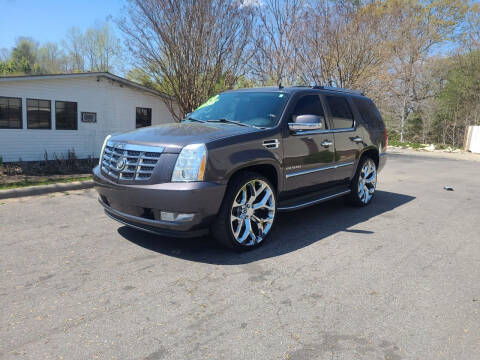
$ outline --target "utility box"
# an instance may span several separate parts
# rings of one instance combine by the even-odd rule
[[[469,126],[467,130],[464,145],[465,143],[465,150],[474,153],[480,153],[480,126]]]

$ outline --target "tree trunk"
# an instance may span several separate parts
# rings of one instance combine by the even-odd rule
[[[406,110],[407,96],[404,97],[404,98],[402,110],[401,117],[401,121],[400,138],[400,142],[404,142],[404,133],[406,117]]]

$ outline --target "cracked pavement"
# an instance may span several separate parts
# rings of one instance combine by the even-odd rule
[[[480,167],[479,162],[437,158],[425,154],[391,153],[385,169],[379,175],[378,191],[373,203],[365,209],[348,207],[339,199],[295,212],[280,214],[268,243],[255,251],[239,254],[220,249],[209,237],[186,240],[161,238],[124,227],[104,215],[93,190],[75,191],[35,197],[0,201],[0,359],[391,359],[476,359],[480,351],[480,196]],[[455,191],[444,191],[444,185],[452,186]]]

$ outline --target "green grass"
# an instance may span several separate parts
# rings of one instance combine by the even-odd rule
[[[55,179],[54,178],[36,181],[30,181],[26,180],[5,184],[0,184],[0,190],[4,190],[18,188],[28,187],[32,186],[47,185],[59,183],[66,183],[78,181],[82,181],[91,180],[92,178],[90,175],[85,177],[74,177]]]

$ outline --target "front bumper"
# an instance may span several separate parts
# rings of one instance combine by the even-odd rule
[[[103,175],[98,166],[92,171],[96,189],[99,194],[99,201],[104,208],[106,213],[112,218],[126,225],[146,231],[174,237],[181,237],[198,236],[203,234],[219,211],[227,185],[209,182],[173,183],[164,183],[152,185],[127,185],[114,183]],[[178,213],[193,214],[192,218],[187,221],[166,221],[160,219],[160,211],[165,211]]]

